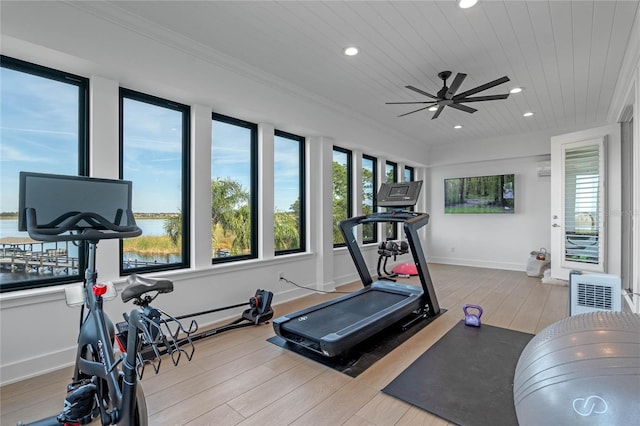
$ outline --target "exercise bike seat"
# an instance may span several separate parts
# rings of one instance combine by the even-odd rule
[[[142,277],[134,274],[128,276],[127,281],[127,287],[122,291],[121,298],[125,303],[148,292],[155,291],[159,293],[168,293],[173,291],[173,281],[166,279],[155,279]]]

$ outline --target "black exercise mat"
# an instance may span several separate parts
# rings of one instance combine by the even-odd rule
[[[362,342],[340,356],[332,357],[325,357],[302,346],[288,342],[279,336],[270,337],[267,341],[281,347],[304,356],[317,362],[355,378],[387,354],[421,330],[447,310],[441,308],[439,314],[420,321],[407,330],[403,332],[400,327],[406,320],[401,321],[389,327],[381,332]]]
[[[458,425],[471,426],[509,426],[518,425],[513,400],[513,378],[518,359],[522,351],[534,335],[487,325],[476,327],[466,326],[462,320],[381,391],[432,413]]]

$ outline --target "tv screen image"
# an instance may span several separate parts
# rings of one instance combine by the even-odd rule
[[[453,178],[445,179],[445,213],[450,214],[513,214],[515,205],[514,186],[514,174],[497,175],[473,177]]]

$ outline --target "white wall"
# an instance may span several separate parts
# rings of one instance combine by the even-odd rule
[[[640,190],[640,8],[636,14],[636,18],[630,36],[629,41],[615,90],[608,118],[610,122],[633,120],[632,136],[633,140],[633,146],[632,171],[631,176],[623,176],[622,179],[627,179],[633,182],[635,192],[631,209],[622,213],[630,215],[632,232],[631,236],[633,251],[632,255],[633,270],[630,275],[632,292],[623,294],[626,305],[632,312],[640,313],[640,198],[639,194]]]
[[[428,238],[425,250],[429,262],[463,265],[526,271],[526,264],[530,251],[544,247],[549,249],[549,177],[538,177],[536,169],[538,162],[547,158],[546,156],[529,156],[529,157],[431,167],[430,206],[429,211],[431,218],[428,228]],[[515,214],[444,214],[444,179],[449,178],[480,176],[515,173]]]

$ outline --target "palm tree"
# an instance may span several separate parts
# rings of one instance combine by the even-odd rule
[[[216,247],[216,240],[215,231],[217,226],[220,226],[226,234],[234,234],[235,236],[232,245],[232,255],[240,254],[250,248],[251,240],[251,216],[249,206],[250,196],[249,192],[245,190],[239,182],[228,177],[223,179],[219,178],[214,179],[211,184],[212,200],[211,212],[212,242],[213,247]]]
[[[343,242],[344,240],[339,227],[339,222],[348,218],[348,210],[347,205],[348,199],[347,170],[347,166],[335,161],[333,163],[333,240],[334,244]]]

